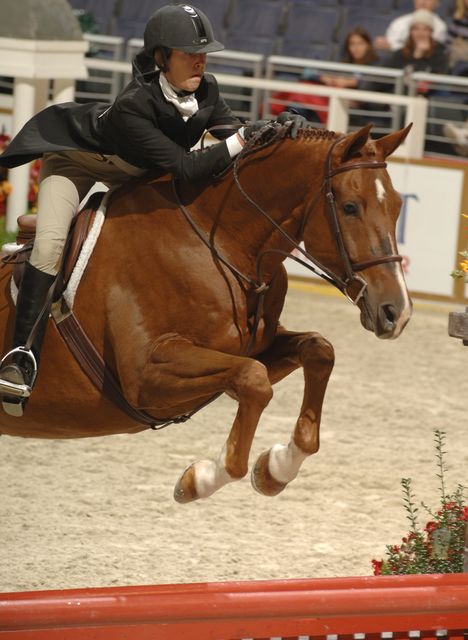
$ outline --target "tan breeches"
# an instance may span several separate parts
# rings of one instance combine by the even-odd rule
[[[72,219],[78,208],[79,204],[96,182],[102,182],[108,187],[118,185],[137,175],[142,175],[144,171],[127,164],[119,158],[75,151],[45,154],[43,158],[39,185],[36,235],[30,261],[33,266],[46,273],[55,275],[59,268],[62,254]]]

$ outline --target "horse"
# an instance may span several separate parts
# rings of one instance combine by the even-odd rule
[[[111,377],[117,381],[125,402],[142,415],[151,416],[158,425],[184,420],[224,393],[238,401],[238,410],[220,455],[192,463],[178,478],[173,497],[182,504],[210,496],[226,484],[243,478],[248,473],[250,449],[260,416],[272,397],[272,386],[302,366],[304,377],[304,398],[288,445],[277,444],[261,454],[251,469],[252,486],[264,496],[278,495],[297,475],[304,460],[319,450],[319,427],[324,396],[334,362],[333,345],[316,331],[289,331],[279,323],[288,284],[284,261],[294,248],[301,252],[360,309],[361,325],[381,339],[398,338],[409,319],[412,308],[394,235],[401,202],[388,174],[385,160],[405,139],[411,126],[373,140],[369,125],[346,135],[320,129],[302,129],[293,140],[289,125],[269,124],[255,135],[231,167],[213,180],[196,185],[163,176],[134,180],[119,187],[109,199],[105,221],[76,293],[73,312]],[[31,438],[74,438],[138,432],[150,427],[117,405],[86,373],[70,351],[55,323],[49,318],[38,380],[22,419],[0,413],[0,434]],[[5,264],[1,278],[0,329],[8,346],[13,314],[10,286],[12,268]]]

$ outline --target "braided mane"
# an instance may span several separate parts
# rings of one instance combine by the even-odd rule
[[[299,129],[298,133],[298,137],[301,137],[307,140],[313,140],[317,139],[328,140],[334,140],[337,134],[333,131],[325,129],[317,128],[306,128],[304,129]]]
[[[251,137],[245,146],[245,151],[252,152],[256,150],[267,146],[284,138],[288,137],[291,128],[291,124],[280,124],[274,121],[268,123],[261,129]],[[334,140],[337,135],[335,132],[320,128],[308,127],[303,129],[299,129],[297,133],[297,139],[304,139],[309,141],[322,140]]]

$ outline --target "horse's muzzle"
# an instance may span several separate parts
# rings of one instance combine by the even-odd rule
[[[361,323],[367,330],[371,331],[380,339],[394,339],[399,336],[410,319],[411,313],[411,304],[405,305],[399,310],[395,304],[389,303],[379,304],[374,313],[370,311],[367,305],[360,305],[361,309]]]

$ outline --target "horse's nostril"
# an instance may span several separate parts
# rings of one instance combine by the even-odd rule
[[[391,331],[394,327],[396,323],[397,316],[397,312],[394,306],[390,304],[381,305],[379,312],[380,320],[384,331]]]
[[[396,310],[394,306],[390,304],[386,305],[383,305],[383,310],[388,320],[394,322],[396,318]]]

